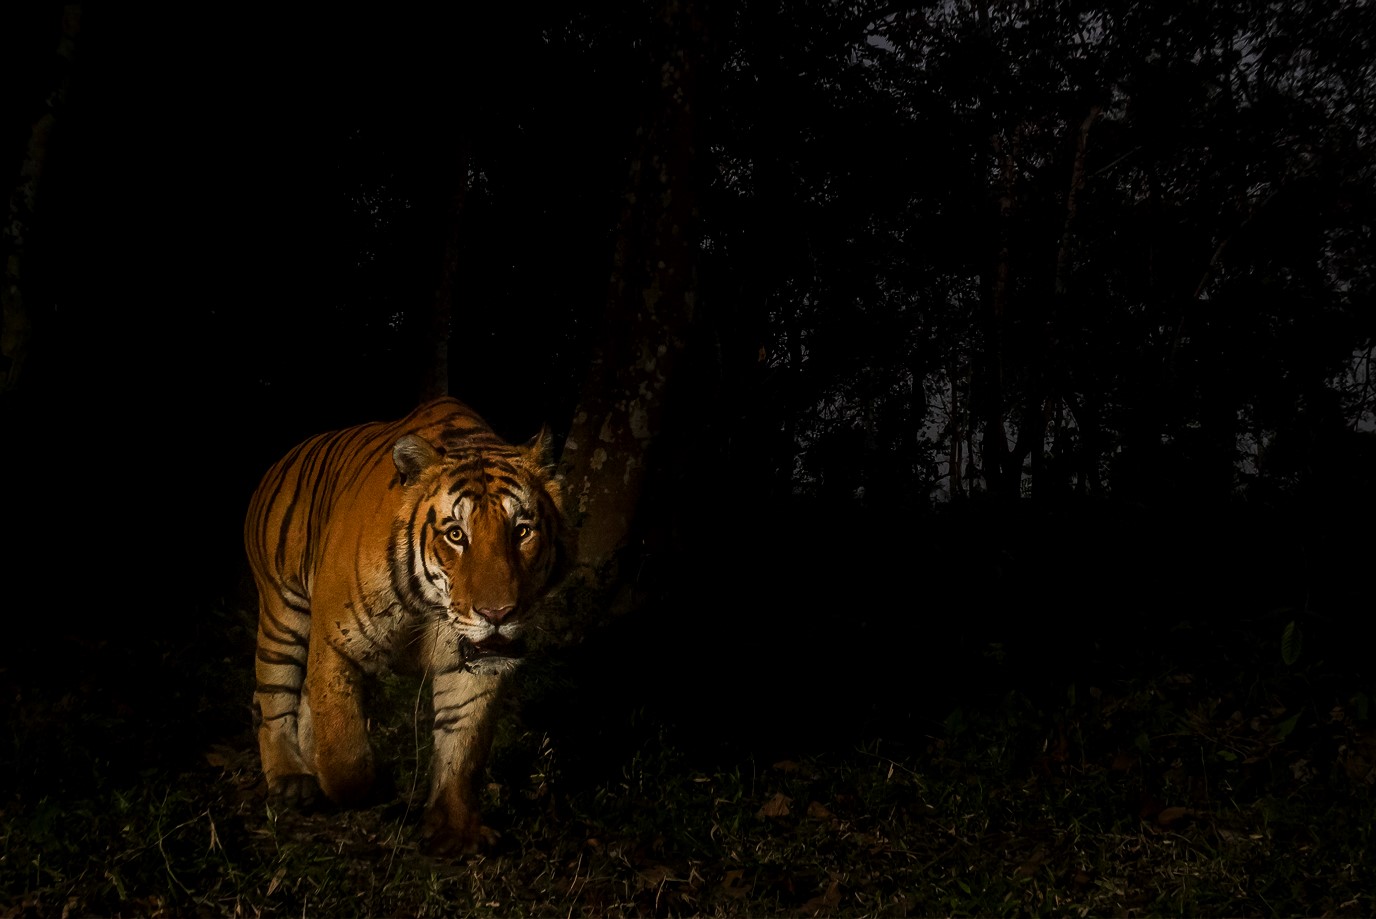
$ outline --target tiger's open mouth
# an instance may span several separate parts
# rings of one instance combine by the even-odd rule
[[[521,639],[509,639],[499,635],[495,635],[476,643],[465,637],[461,639],[461,648],[466,661],[473,662],[496,658],[519,659],[525,655],[525,642]]]
[[[494,636],[477,643],[466,638],[460,639],[464,658],[464,669],[477,674],[497,675],[511,672],[520,665],[525,649],[523,641]]]

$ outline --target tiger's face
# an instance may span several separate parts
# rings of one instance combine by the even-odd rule
[[[396,564],[405,577],[399,591],[406,590],[426,614],[437,660],[458,661],[478,671],[504,670],[514,666],[523,650],[520,642],[532,608],[551,580],[559,555],[559,492],[541,453],[541,446],[470,449],[447,456],[416,436],[403,437],[394,450],[401,485],[417,496],[397,520]]]

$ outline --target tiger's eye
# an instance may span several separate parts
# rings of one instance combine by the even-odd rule
[[[526,539],[532,532],[532,527],[527,524],[524,523],[516,525],[514,529],[514,533],[517,539]]]
[[[463,529],[458,526],[452,526],[445,534],[450,541],[456,544],[462,544],[465,540],[465,535]]]

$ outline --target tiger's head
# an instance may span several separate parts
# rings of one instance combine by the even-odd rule
[[[398,439],[392,454],[406,498],[395,522],[393,538],[393,587],[414,608],[423,610],[435,625],[445,656],[483,673],[513,668],[521,655],[520,639],[534,605],[551,586],[564,557],[561,493],[550,456],[551,433],[546,429],[525,446],[513,446],[492,438],[456,441],[440,447],[412,433]]]

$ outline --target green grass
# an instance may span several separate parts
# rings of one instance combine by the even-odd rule
[[[1190,666],[1163,666],[1159,654],[1119,663],[1112,679],[1042,673],[1037,693],[1019,689],[1018,649],[985,647],[979,656],[994,675],[983,690],[852,742],[830,742],[827,728],[780,744],[709,743],[629,685],[611,697],[599,686],[580,695],[577,665],[535,666],[502,726],[489,771],[487,817],[503,836],[494,852],[459,864],[430,860],[416,850],[428,739],[417,683],[395,678],[383,686],[377,745],[391,766],[396,794],[368,810],[306,815],[275,812],[266,801],[248,726],[252,627],[231,603],[203,616],[195,639],[124,652],[97,640],[63,654],[71,681],[42,680],[48,663],[15,664],[3,674],[13,705],[3,750],[6,787],[0,806],[0,916],[931,916],[1362,916],[1376,913],[1376,745],[1369,675],[1340,672],[1308,649],[1283,661],[1278,626],[1236,647],[1196,627]]]

